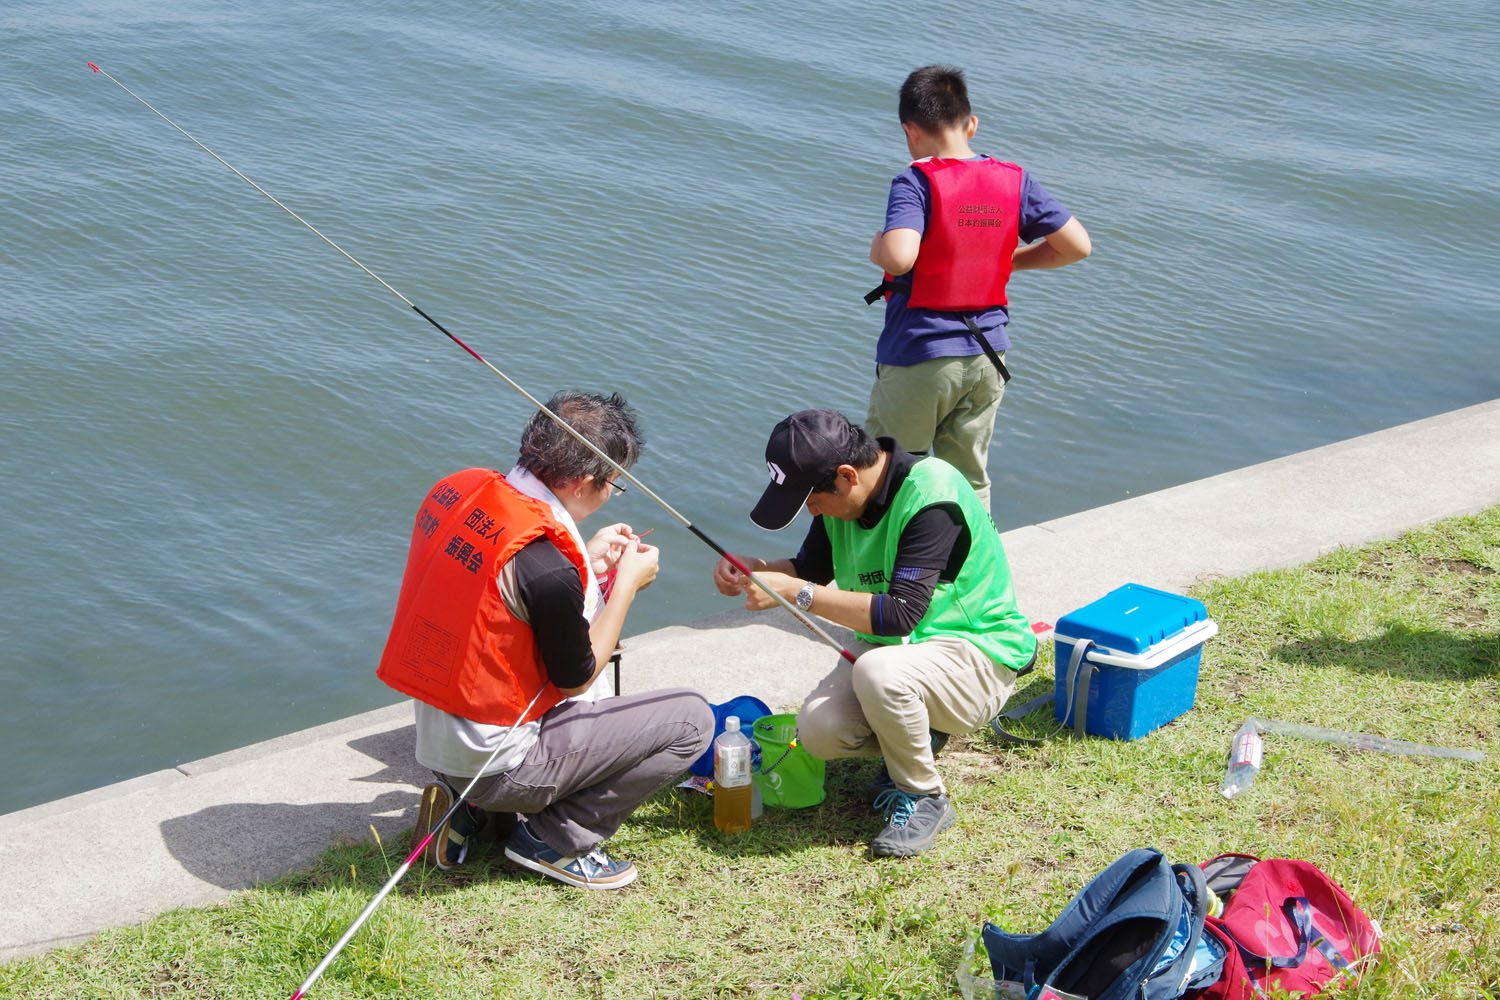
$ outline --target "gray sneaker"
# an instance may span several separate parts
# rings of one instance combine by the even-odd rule
[[[956,811],[945,793],[921,795],[906,792],[894,787],[882,793],[875,807],[889,810],[889,821],[879,835],[871,841],[870,851],[873,856],[911,857],[924,852],[930,848],[938,835],[956,823]]]

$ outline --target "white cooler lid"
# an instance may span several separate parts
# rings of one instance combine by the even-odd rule
[[[1096,645],[1090,648],[1084,656],[1092,663],[1142,670],[1153,669],[1198,645],[1217,634],[1218,626],[1211,618],[1194,623],[1138,654],[1121,652]],[[1078,640],[1055,632],[1054,641],[1058,643],[1075,644]]]

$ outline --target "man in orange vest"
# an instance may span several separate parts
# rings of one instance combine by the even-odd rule
[[[865,297],[871,304],[884,293],[886,317],[876,349],[877,379],[871,391],[865,428],[872,436],[891,436],[910,452],[934,455],[959,468],[989,510],[988,452],[998,406],[1010,376],[1003,359],[1009,345],[1007,283],[1013,270],[1061,267],[1089,256],[1092,243],[1083,226],[1021,166],[978,155],[970,147],[979,121],[971,112],[963,72],[940,65],[913,70],[900,90],[898,113],[913,162],[891,182],[884,228],[872,240],[869,259],[886,272],[884,282]]]
[[[473,468],[447,476],[431,489],[418,510],[394,620],[377,674],[388,685],[416,700],[416,758],[438,778],[423,793],[414,845],[447,813],[458,791],[478,777],[464,804],[431,842],[429,858],[441,869],[462,864],[472,838],[491,820],[514,819],[504,855],[521,866],[570,885],[590,889],[619,889],[637,877],[633,863],[610,858],[602,846],[639,804],[684,772],[707,748],[716,729],[713,711],[699,693],[681,688],[612,698],[605,672],[635,595],[655,579],[659,554],[624,523],[609,524],[585,541],[577,526],[625,487],[615,481],[619,472],[540,411],[524,428],[517,465],[508,473]],[[562,392],[546,407],[624,468],[636,462],[643,442],[633,414],[620,396]],[[598,580],[605,573],[614,574],[607,601]]]

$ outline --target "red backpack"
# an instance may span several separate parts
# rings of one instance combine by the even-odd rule
[[[1223,975],[1215,984],[1189,994],[1197,1000],[1258,1000],[1270,988],[1311,997],[1328,988],[1355,984],[1364,966],[1373,963],[1380,946],[1378,926],[1355,905],[1345,890],[1309,861],[1282,859],[1261,860],[1247,854],[1220,854],[1202,865],[1209,888],[1225,902],[1221,915],[1206,917],[1204,933],[1224,944],[1227,954]]]

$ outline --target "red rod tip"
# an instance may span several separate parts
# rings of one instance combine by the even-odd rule
[[[101,72],[98,66],[92,62],[87,62],[87,64],[95,73]]]

